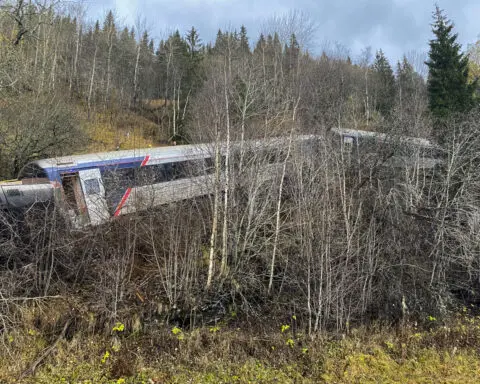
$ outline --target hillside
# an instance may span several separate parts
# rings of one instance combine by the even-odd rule
[[[291,382],[475,382],[479,375],[480,234],[479,89],[474,76],[477,65],[459,50],[453,25],[439,8],[435,8],[427,75],[423,62],[406,57],[392,64],[381,50],[354,60],[339,47],[315,56],[302,45],[303,30],[293,31],[280,23],[252,40],[244,26],[231,30],[219,30],[215,42],[203,42],[194,26],[185,33],[176,30],[160,41],[153,40],[147,30],[124,25],[110,12],[98,22],[86,23],[81,3],[7,1],[0,5],[0,180],[15,178],[24,165],[33,160],[66,155],[191,143],[241,143],[236,150],[226,149],[202,165],[211,182],[209,195],[156,206],[94,226],[74,226],[69,218],[66,188],[58,183],[56,203],[43,207],[0,211],[0,383],[76,383]],[[332,135],[332,127],[370,131],[368,146]],[[120,199],[129,194],[134,182],[115,170],[111,179]],[[283,137],[285,145],[265,150],[246,146],[250,139]],[[295,144],[298,135],[314,135],[319,139],[304,147]],[[431,146],[409,145],[405,136],[425,139]]]

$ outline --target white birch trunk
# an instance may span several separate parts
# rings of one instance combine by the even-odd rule
[[[96,60],[98,48],[96,45],[95,49],[92,67],[92,70],[91,74],[89,91],[87,104],[88,108],[88,116],[90,119],[91,107],[91,100],[93,92],[93,88],[95,76],[96,66]]]
[[[220,168],[220,142],[218,125],[216,124],[215,151],[215,170],[214,193],[214,205],[213,209],[212,230],[210,239],[209,260],[208,272],[207,279],[206,287],[208,290],[211,286],[213,280],[214,264],[214,260],[216,244],[216,239],[218,223],[219,200]]]
[[[111,58],[113,43],[113,28],[111,27],[109,31],[108,42],[109,43],[107,59],[107,77],[105,93],[105,108],[109,107],[108,106],[110,97],[109,96],[111,77]]]
[[[280,231],[280,223],[281,207],[284,182],[286,173],[287,163],[290,156],[291,151],[293,142],[293,138],[295,127],[296,112],[300,99],[298,99],[293,111],[292,122],[292,126],[289,140],[287,153],[284,161],[283,166],[281,178],[279,186],[277,202],[276,219],[275,231],[273,248],[271,262],[270,271],[270,275],[268,289],[268,294],[270,294],[272,289],[274,272],[278,242]]]
[[[230,171],[229,172],[230,154],[230,130],[229,107],[228,87],[227,78],[227,71],[224,66],[224,93],[225,101],[226,123],[226,142],[225,165],[225,173],[224,196],[224,218],[223,222],[222,243],[221,273],[223,274],[226,273],[227,267],[228,238],[228,215],[229,193]]]
[[[138,43],[138,47],[137,52],[136,61],[134,73],[134,88],[133,107],[135,108],[137,103],[137,99],[138,95],[137,96],[138,88],[138,80],[139,64],[141,49],[141,45],[142,44]]]
[[[73,86],[73,82],[76,81],[77,76],[78,60],[80,49],[82,30],[82,25],[81,22],[78,28],[76,42],[75,54],[74,58],[73,69],[69,87],[71,92]]]

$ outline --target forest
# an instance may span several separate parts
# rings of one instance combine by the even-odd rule
[[[289,145],[281,172],[266,181],[257,176],[269,159],[248,151],[221,164],[225,177],[212,196],[174,203],[124,217],[101,226],[72,230],[54,206],[47,211],[32,210],[14,220],[7,211],[0,214],[0,383],[73,383],[292,382],[415,382],[427,376],[435,382],[474,382],[480,376],[480,211],[479,110],[480,40],[462,48],[457,41],[454,24],[440,8],[434,8],[429,54],[408,53],[398,63],[390,63],[383,51],[366,48],[357,59],[338,43],[311,48],[314,21],[298,10],[268,20],[259,36],[251,39],[245,27],[219,31],[214,42],[203,41],[198,30],[173,31],[157,42],[140,19],[135,26],[122,25],[112,10],[95,23],[87,23],[84,5],[76,2],[0,0],[0,180],[15,178],[22,167],[31,160],[67,155],[179,144],[247,142],[252,139],[314,135],[326,137],[333,127],[379,132],[394,139],[407,136],[431,140],[441,153],[439,166],[428,167],[399,144],[355,157],[327,139],[311,154]],[[387,166],[392,156],[410,156],[407,166]]]

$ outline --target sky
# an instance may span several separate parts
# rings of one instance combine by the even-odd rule
[[[373,55],[378,48],[383,50],[391,62],[396,63],[405,53],[412,60],[420,58],[422,53],[428,52],[428,42],[432,37],[431,29],[432,15],[435,5],[435,0],[259,0],[90,0],[84,0],[88,10],[87,15],[89,20],[102,19],[108,10],[113,9],[121,24],[134,25],[139,19],[143,19],[151,37],[157,40],[165,38],[168,32],[178,29],[183,34],[194,25],[203,42],[214,41],[218,29],[227,30],[239,29],[242,24],[246,26],[250,40],[255,42],[265,25],[265,21],[275,16],[286,15],[294,9],[306,15],[316,26],[314,38],[309,45],[309,51],[315,54],[339,45],[355,60],[360,60],[362,51],[370,46]],[[454,23],[458,39],[464,49],[480,37],[480,0],[437,0],[436,2]]]

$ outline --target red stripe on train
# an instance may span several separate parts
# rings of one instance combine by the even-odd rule
[[[146,166],[150,158],[150,155],[146,155],[146,156],[142,163],[141,162],[141,167],[142,167]]]
[[[121,209],[122,209],[130,194],[132,190],[132,188],[127,188],[127,189],[125,193],[117,207],[114,214],[114,217],[118,217],[120,215]]]
[[[132,188],[127,188],[126,192],[125,193],[117,207],[114,214],[114,217],[118,217],[120,214],[121,210],[126,202],[130,194],[131,194]],[[144,159],[141,164],[141,167],[145,167],[150,159],[150,155],[146,155]]]

